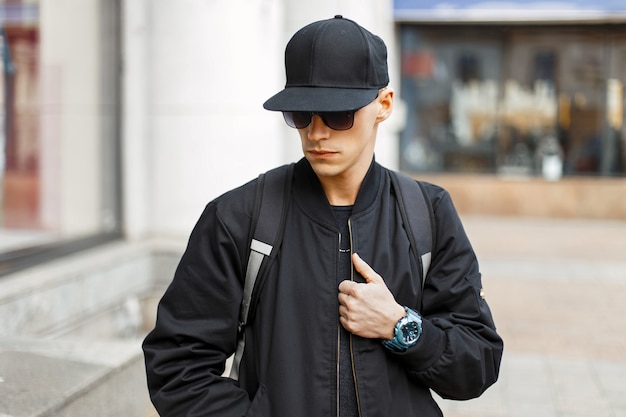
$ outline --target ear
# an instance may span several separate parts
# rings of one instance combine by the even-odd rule
[[[386,87],[381,89],[378,96],[379,108],[377,119],[378,122],[381,122],[387,119],[391,114],[393,110],[394,94],[394,90],[390,87]]]

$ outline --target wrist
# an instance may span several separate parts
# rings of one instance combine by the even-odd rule
[[[392,339],[395,335],[395,327],[398,322],[407,315],[406,308],[399,304],[397,304],[394,308],[393,314],[390,315],[388,330],[385,335],[384,339],[388,340]]]

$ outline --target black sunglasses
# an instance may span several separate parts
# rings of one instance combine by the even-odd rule
[[[334,130],[347,130],[353,127],[354,119],[354,115],[358,109],[354,110],[333,112],[317,112],[295,111],[284,111],[282,112],[287,125],[293,128],[300,129],[306,128],[311,122],[313,115],[319,115],[325,125]]]

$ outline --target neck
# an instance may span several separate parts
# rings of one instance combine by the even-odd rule
[[[347,206],[354,205],[364,179],[369,169],[371,162],[367,164],[338,176],[318,176],[320,182],[330,204],[336,206]]]
[[[357,183],[330,181],[328,179],[320,178],[321,185],[331,205],[336,206],[347,206],[354,205],[362,180]]]

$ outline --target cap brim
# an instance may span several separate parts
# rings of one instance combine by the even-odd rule
[[[322,112],[355,110],[365,106],[375,99],[378,94],[378,88],[372,89],[358,89],[338,88],[316,87],[287,87],[266,101],[263,105],[264,109],[275,111],[299,111]]]

